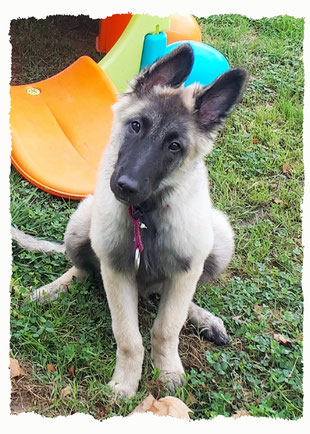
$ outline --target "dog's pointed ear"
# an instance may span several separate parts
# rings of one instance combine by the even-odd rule
[[[199,92],[195,102],[195,110],[199,126],[206,132],[211,132],[218,129],[225,121],[232,111],[234,107],[240,100],[245,89],[248,75],[245,69],[239,68],[228,70],[223,74],[210,85]]]
[[[141,73],[135,78],[131,84],[131,88],[139,95],[147,94],[155,85],[163,85],[173,87],[179,87],[187,78],[191,71],[194,61],[193,48],[188,44],[182,44],[165,56],[162,57],[150,66],[143,69]]]

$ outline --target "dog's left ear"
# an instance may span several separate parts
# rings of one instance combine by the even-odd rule
[[[230,70],[223,74],[217,79],[208,88],[203,88],[196,98],[195,106],[195,110],[199,126],[202,127],[205,132],[211,132],[218,129],[225,121],[232,111],[234,107],[240,100],[245,89],[248,75],[245,69],[240,68]]]
[[[181,44],[167,55],[159,59],[150,66],[143,69],[141,73],[135,78],[131,84],[132,89],[140,96],[146,94],[156,85],[163,85],[173,87],[178,87],[186,80],[191,71],[194,60],[193,50],[189,44]]]

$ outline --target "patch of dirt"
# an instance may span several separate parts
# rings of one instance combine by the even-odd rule
[[[92,19],[87,16],[68,16],[55,15],[42,19],[37,19],[33,17],[24,19],[15,19],[11,21],[10,32],[10,40],[12,47],[12,70],[11,85],[27,84],[32,82],[41,80],[52,76],[60,72],[71,64],[81,56],[87,55],[97,62],[104,56],[96,51],[96,37],[99,32],[99,19]]]
[[[22,368],[25,370],[25,375],[17,378],[13,378],[11,384],[11,402],[10,404],[11,414],[17,414],[32,411],[33,407],[37,407],[41,408],[46,407],[51,403],[50,394],[50,390],[42,385],[34,381],[32,377],[32,369],[30,364],[22,364]]]
[[[206,362],[205,353],[206,350],[214,345],[214,344],[207,342],[200,337],[199,333],[195,327],[187,322],[186,322],[180,333],[179,354],[185,369],[195,368],[199,370],[208,371],[208,366]],[[159,297],[155,296],[151,296],[150,300],[139,300],[139,323],[142,330],[150,330],[152,326],[154,319],[158,309]]]
[[[33,398],[30,392],[26,390],[22,387],[20,387],[20,384],[24,381],[22,377],[21,379],[12,381],[12,386],[11,401],[10,406],[11,414],[17,414],[31,411],[31,408],[33,404]]]
[[[179,350],[179,354],[185,369],[195,368],[200,371],[208,372],[209,370],[205,355],[206,350],[214,346],[215,344],[206,341],[201,338],[196,328],[192,325],[187,322],[182,329],[180,335]]]

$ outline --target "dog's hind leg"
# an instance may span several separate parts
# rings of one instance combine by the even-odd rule
[[[213,247],[209,255],[205,261],[203,272],[198,283],[200,284],[211,281],[220,275],[226,268],[230,262],[234,251],[234,234],[228,219],[224,213],[216,209],[212,209],[212,224],[214,236],[214,242]]]
[[[39,288],[32,293],[31,300],[42,302],[52,301],[58,298],[59,293],[68,290],[73,278],[75,278],[79,281],[83,280],[88,276],[89,272],[99,272],[99,262],[91,246],[89,236],[93,196],[89,196],[81,202],[76,210],[71,216],[66,229],[64,239],[65,249],[66,253],[73,263],[73,266],[59,278],[52,282]]]
[[[50,302],[56,300],[60,292],[64,292],[68,290],[73,278],[75,278],[80,282],[84,280],[87,276],[87,272],[74,266],[73,266],[59,278],[52,282],[35,290],[30,297],[32,301],[38,301],[42,303],[46,302]]]
[[[217,317],[205,309],[202,308],[192,302],[190,305],[188,313],[188,320],[193,324],[199,328],[202,336],[207,340],[213,342],[217,345],[224,345],[228,343],[229,339],[223,322],[221,318]]]
[[[211,252],[205,262],[203,273],[199,281],[200,284],[207,282],[215,278],[222,273],[230,262],[234,249],[234,237],[232,229],[228,220],[224,213],[216,209],[212,209],[212,221],[214,236],[214,244]],[[191,323],[200,328],[201,335],[207,340],[213,342],[218,345],[224,345],[228,343],[228,338],[226,330],[222,320],[206,310],[193,303],[190,304],[188,315],[188,319]]]

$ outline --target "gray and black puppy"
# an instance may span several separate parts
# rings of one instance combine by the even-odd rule
[[[66,253],[75,265],[57,280],[35,291],[31,298],[42,300],[54,300],[60,291],[67,289],[73,277],[83,279],[91,269],[101,273],[112,317],[112,327],[117,344],[116,367],[109,385],[122,396],[132,396],[136,393],[141,375],[144,351],[138,324],[138,294],[145,296],[154,292],[161,294],[158,314],[151,330],[153,362],[160,372],[160,377],[173,392],[183,381],[184,370],[178,353],[179,333],[186,319],[199,326],[207,339],[219,344],[227,343],[227,335],[222,320],[192,302],[197,283],[214,278],[222,272],[229,263],[234,249],[233,232],[226,216],[212,206],[204,158],[211,150],[218,131],[241,97],[246,85],[247,75],[244,69],[231,69],[206,88],[197,84],[182,87],[193,66],[193,52],[189,44],[182,44],[169,54],[143,70],[130,84],[128,91],[121,95],[114,107],[114,121],[109,145],[103,155],[95,194],[82,201],[68,223],[64,239]],[[13,229],[13,237],[26,247],[40,249],[40,243]]]

